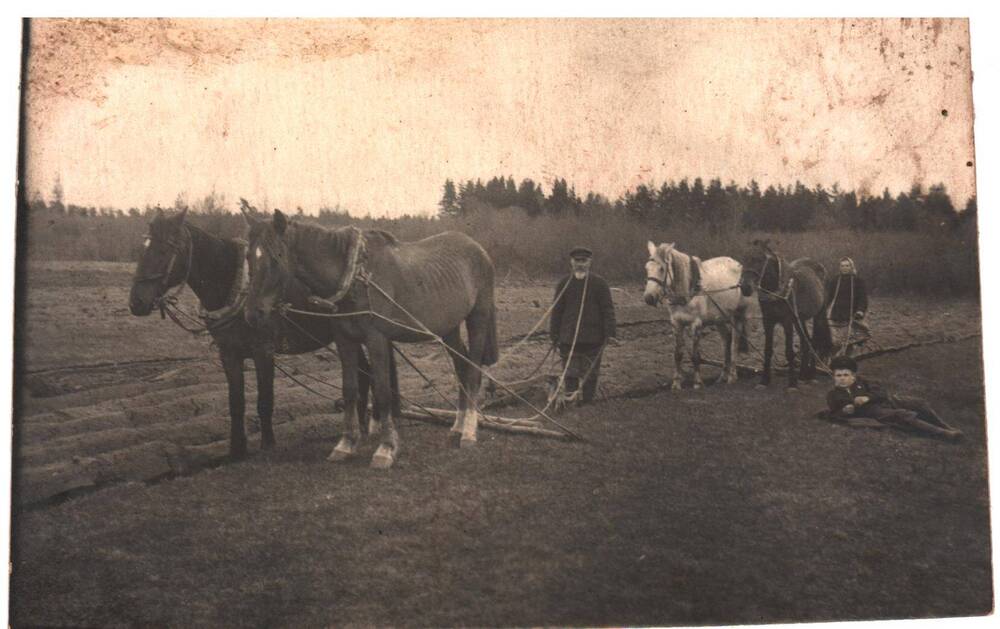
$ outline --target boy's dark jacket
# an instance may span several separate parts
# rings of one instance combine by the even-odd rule
[[[855,412],[850,416],[865,416],[865,411],[877,406],[891,405],[890,400],[877,383],[867,381],[860,377],[848,388],[834,387],[827,395],[828,406],[833,416],[846,416],[841,409],[850,404],[854,404],[854,398],[862,395],[871,398],[865,405],[859,406],[855,405]]]
[[[616,325],[614,307],[609,286],[605,280],[594,273],[590,273],[587,288],[586,300],[580,324],[578,343],[597,345],[604,343],[608,338],[616,336]],[[567,281],[569,286],[554,307],[550,319],[550,335],[552,342],[560,344],[572,344],[579,313],[584,281],[569,275],[557,284],[555,293],[558,297]]]

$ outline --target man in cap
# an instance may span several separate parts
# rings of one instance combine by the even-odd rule
[[[555,300],[550,319],[550,339],[559,350],[565,368],[569,360],[565,381],[566,393],[574,394],[582,387],[582,398],[584,402],[593,401],[596,392],[603,349],[607,343],[617,345],[614,307],[609,286],[603,278],[590,272],[593,253],[585,247],[575,247],[570,253],[571,274],[561,280],[556,287]]]

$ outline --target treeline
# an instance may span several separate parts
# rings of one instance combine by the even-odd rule
[[[737,229],[782,232],[845,228],[858,231],[903,231],[956,229],[977,219],[976,197],[969,199],[962,211],[958,212],[942,183],[924,190],[918,183],[894,197],[887,188],[879,197],[842,190],[836,185],[828,189],[820,185],[810,188],[797,181],[793,186],[772,185],[763,190],[755,180],[743,187],[732,182],[724,186],[720,178],[711,179],[706,187],[701,178],[665,182],[658,186],[642,184],[613,200],[592,192],[582,196],[564,179],[555,179],[547,196],[540,184],[528,178],[516,184],[513,177],[496,176],[484,184],[481,179],[457,184],[446,179],[438,208],[441,217],[463,217],[475,212],[520,207],[529,216],[577,216],[614,215],[662,228],[681,227],[703,227],[714,233]]]
[[[747,187],[678,183],[652,188],[641,185],[613,202],[590,192],[583,198],[561,178],[547,195],[533,180],[514,187],[512,178],[496,178],[485,184],[450,185],[460,206],[434,216],[422,215],[381,218],[352,215],[342,207],[322,208],[313,216],[298,208],[288,208],[290,214],[330,227],[349,225],[386,230],[408,242],[448,230],[464,231],[480,243],[494,260],[500,277],[515,281],[547,279],[566,271],[566,254],[573,245],[587,245],[595,251],[595,268],[608,279],[626,285],[641,281],[647,241],[676,242],[679,249],[707,258],[724,254],[742,260],[754,238],[770,238],[787,257],[809,255],[832,269],[843,254],[854,257],[874,291],[881,293],[911,292],[929,294],[978,295],[979,281],[975,198],[957,213],[942,186],[935,186],[925,192],[915,187],[904,195],[871,197],[842,192],[835,188],[775,187],[759,192],[753,183]],[[85,208],[65,203],[56,189],[50,203],[36,194],[21,211],[28,230],[27,253],[30,260],[84,260],[134,262],[141,255],[143,238],[157,207],[131,208],[124,211]],[[245,237],[245,223],[233,204],[220,195],[213,194],[191,201],[179,196],[170,211],[188,208],[190,222],[222,237]],[[530,190],[533,203],[524,208]],[[260,199],[260,208],[272,206]]]

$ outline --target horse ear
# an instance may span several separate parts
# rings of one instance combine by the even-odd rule
[[[245,198],[240,197],[240,211],[248,227],[252,227],[255,221],[253,217],[254,209]]]
[[[656,257],[657,253],[657,247],[652,241],[648,241],[647,244],[649,254],[651,258]]]
[[[183,223],[184,220],[189,208],[188,207],[184,207],[179,214],[176,219],[178,223]]]
[[[279,210],[275,208],[274,212],[272,225],[275,231],[279,236],[283,235],[288,226],[288,218]]]

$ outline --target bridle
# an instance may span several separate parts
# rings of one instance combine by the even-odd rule
[[[764,261],[759,271],[755,273],[758,278],[753,288],[764,298],[763,301],[781,299],[787,297],[775,291],[781,290],[781,280],[783,269],[783,265],[781,257],[775,254],[769,248],[763,247],[764,253]],[[773,257],[777,266],[777,285],[774,291],[764,288],[761,285],[765,273]]]
[[[135,284],[160,280],[157,295],[153,301],[153,308],[159,308],[162,316],[167,305],[174,303],[189,279],[193,260],[193,243],[191,234],[186,225],[182,225],[183,231],[186,235],[186,246],[188,254],[187,264],[183,279],[176,285],[176,289],[172,293],[168,292],[170,288],[169,282],[174,268],[185,244],[179,242],[173,237],[167,240],[166,245],[171,252],[171,256],[165,271],[144,276],[135,280]]]
[[[671,269],[672,261],[663,261],[651,256],[646,263],[653,262],[657,264],[661,264],[664,268],[664,276],[662,279],[647,273],[646,280],[654,283],[661,287],[662,293],[657,302],[661,302],[665,299],[672,305],[685,305],[689,300],[698,290],[698,286],[694,285],[695,277],[693,266],[696,264],[696,260],[693,256],[689,258],[689,263],[692,267],[689,277],[690,284],[688,291],[691,296],[685,296],[678,293],[672,289],[672,285],[673,281]]]

